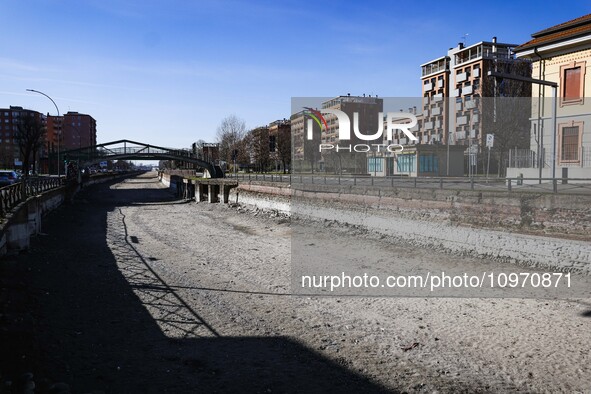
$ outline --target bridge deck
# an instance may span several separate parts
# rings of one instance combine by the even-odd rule
[[[184,178],[183,181],[184,183],[188,183],[190,182],[194,184],[211,185],[220,185],[234,187],[238,186],[238,181],[234,179],[213,178],[201,179],[192,180],[190,179]]]

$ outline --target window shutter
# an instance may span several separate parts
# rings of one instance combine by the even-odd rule
[[[576,99],[580,98],[580,89],[581,67],[574,67],[576,68],[566,69],[565,72],[565,80],[564,99]]]

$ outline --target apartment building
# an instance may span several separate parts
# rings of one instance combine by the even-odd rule
[[[44,125],[47,117],[36,111],[25,109],[19,106],[11,106],[8,108],[0,109],[0,168],[7,169],[22,169],[23,158],[19,149],[18,130],[18,126],[22,117],[27,116],[36,116]],[[42,143],[39,151],[36,153],[36,157],[31,159],[35,161],[36,169],[40,157],[46,155],[45,144]]]
[[[494,36],[491,41],[482,41],[469,46],[460,43],[457,47],[449,49],[446,55],[425,63],[421,65],[421,73],[424,121],[423,128],[419,133],[420,142],[424,144],[445,144],[466,146],[466,152],[470,157],[469,166],[476,166],[475,158],[485,148],[486,134],[502,132],[492,127],[493,118],[492,114],[498,103],[486,98],[491,97],[510,97],[514,96],[527,97],[531,96],[531,85],[525,82],[508,80],[501,84],[494,78],[487,75],[490,70],[526,77],[531,77],[531,68],[529,60],[515,58],[514,49],[517,44],[501,43]],[[497,136],[502,145],[524,146],[529,139],[529,128],[513,128],[504,135]]]
[[[47,139],[51,152],[57,151],[58,138],[58,134],[61,135],[60,147],[60,151],[72,150],[96,145],[97,137],[96,119],[89,115],[71,111],[61,116],[47,116]]]
[[[349,95],[344,96],[340,96],[327,100],[322,103],[322,109],[334,109],[342,111],[349,117],[351,130],[350,129],[351,140],[341,142],[339,139],[339,124],[336,116],[331,114],[324,115],[328,126],[322,134],[320,143],[338,145],[344,147],[368,143],[356,137],[353,131],[354,112],[358,114],[358,124],[360,132],[366,134],[375,133],[379,128],[380,122],[383,121],[379,114],[383,112],[384,103],[382,98],[367,96],[353,96]],[[322,155],[319,162],[321,171],[333,172],[363,174],[368,174],[368,167],[367,154],[360,152],[350,151],[343,149],[338,152],[334,149]]]
[[[450,56],[443,56],[421,65],[422,73],[422,87],[423,107],[421,112],[423,112],[423,126],[419,131],[418,136],[422,144],[449,142],[449,126],[448,122],[449,112],[449,100],[447,99],[450,95]]]
[[[416,125],[409,129],[419,140],[415,141],[410,139],[400,130],[395,130],[393,133],[393,140],[389,141],[386,139],[387,121],[387,116],[385,115],[383,119],[384,135],[384,144],[399,144],[404,146],[408,145],[423,144],[431,143],[429,140],[421,138],[424,128],[424,114],[420,112],[418,108],[415,106],[407,109],[407,113],[414,114],[417,120]],[[394,123],[410,123],[410,119],[406,117],[402,117],[398,118],[394,117]],[[400,113],[405,112],[401,108]]]
[[[397,163],[399,156],[383,148],[378,151],[373,151],[367,156],[368,168],[368,173],[373,176],[387,176],[396,175],[400,173]],[[381,143],[384,147],[393,144],[403,145],[406,151],[410,147],[421,142],[411,140],[400,130],[394,130],[391,141],[387,139],[387,131],[388,125],[386,113],[383,118],[383,139]],[[423,127],[424,118],[422,113],[418,113],[417,107],[413,106],[406,111],[416,116],[417,122],[415,126],[408,130],[418,137]],[[405,116],[399,118],[393,117],[394,123],[408,123],[412,120]],[[405,112],[401,108],[400,113]]]
[[[532,62],[532,78],[557,83],[556,128],[552,117],[553,99],[552,87],[537,85],[532,88],[531,121],[531,150],[526,152],[516,152],[512,155],[508,176],[540,177],[549,178],[553,173],[562,178],[591,178],[591,100],[585,97],[591,92],[591,14],[589,14],[548,28],[532,34],[532,39],[514,49],[519,59],[526,59]]]
[[[383,149],[378,153],[368,154],[368,174],[375,176],[459,176],[463,176],[464,147],[444,145],[437,143],[428,139],[429,136],[422,133],[424,129],[424,115],[418,112],[417,107],[408,108],[408,112],[416,116],[417,124],[408,130],[420,139],[416,141],[410,140],[401,130],[396,130],[393,135],[393,140],[389,141],[385,132],[383,142],[385,146],[392,144],[399,144],[405,148],[402,152],[393,153]],[[403,117],[393,119],[395,123],[409,123],[410,119]],[[384,117],[384,130],[387,130],[387,119]]]

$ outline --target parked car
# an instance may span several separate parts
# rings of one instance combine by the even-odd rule
[[[11,185],[19,181],[19,177],[17,173],[15,171],[7,170],[0,170],[0,187]]]

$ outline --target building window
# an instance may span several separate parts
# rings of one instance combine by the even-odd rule
[[[584,82],[585,78],[586,62],[582,62],[572,62],[566,65],[560,66],[560,85],[561,89],[560,94],[560,106],[576,104],[582,104],[584,95]]]
[[[578,163],[580,160],[580,155],[582,138],[583,122],[570,122],[567,124],[563,124],[559,125],[559,163]]]
[[[378,172],[382,172],[383,170],[383,159],[381,158],[368,158],[368,171],[369,173]]]
[[[423,173],[425,172],[434,173],[438,173],[438,168],[439,170],[438,163],[438,157],[434,155],[430,154],[431,155],[420,155],[419,158],[419,172]]]
[[[415,164],[415,155],[413,154],[408,154],[404,155],[399,155],[396,157],[397,167],[399,173],[403,173],[407,172],[409,173],[414,172]]]

